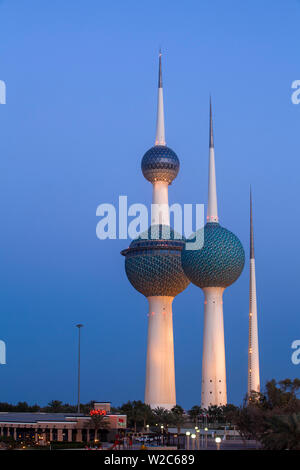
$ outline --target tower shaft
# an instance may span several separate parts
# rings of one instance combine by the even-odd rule
[[[170,218],[168,198],[168,183],[164,181],[157,181],[153,183],[153,191],[151,213],[151,224],[154,225],[158,224],[165,225],[170,225]]]
[[[256,392],[260,392],[260,382],[259,359],[258,329],[257,318],[257,308],[256,285],[255,260],[254,249],[253,221],[252,212],[252,196],[250,192],[250,274],[249,297],[249,335],[248,358],[248,397],[250,397],[252,391]]]
[[[222,406],[227,404],[226,374],[225,355],[224,329],[223,316],[223,296],[224,288],[220,287],[204,287],[203,291],[205,295],[204,316],[203,356],[202,369],[202,388],[201,407],[207,409],[212,405]]]
[[[161,407],[169,409],[176,405],[175,378],[174,353],[173,332],[172,305],[173,297],[167,296],[151,296],[147,298],[149,303],[148,326],[147,359],[146,370],[145,403],[151,406],[151,408]]]

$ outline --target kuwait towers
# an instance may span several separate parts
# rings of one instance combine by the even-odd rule
[[[170,218],[168,200],[168,187],[177,176],[179,169],[179,159],[173,150],[166,146],[165,139],[163,97],[161,59],[161,53],[159,59],[158,103],[155,145],[146,152],[142,160],[142,171],[144,176],[153,186],[151,225],[147,231],[131,242],[129,248],[122,251],[125,258],[125,268],[127,276],[133,287],[147,298],[149,306],[145,396],[145,402],[153,408],[160,407],[170,409],[176,404],[174,354],[173,333],[172,304],[174,297],[184,290],[188,285],[189,281],[183,271],[181,264],[181,252],[184,246],[185,241],[170,228]]]
[[[252,392],[260,392],[260,382],[259,359],[258,333],[257,318],[256,280],[255,269],[254,241],[253,228],[252,201],[252,194],[250,189],[250,275],[249,298],[249,338],[248,361],[248,398],[250,398]]]
[[[240,241],[233,233],[222,227],[219,223],[217,201],[215,162],[211,104],[210,106],[210,128],[209,151],[209,176],[207,222],[204,228],[204,243],[201,249],[192,250],[184,249],[182,253],[182,265],[185,273],[191,282],[202,289],[205,295],[204,310],[203,352],[202,367],[202,387],[201,406],[206,409],[212,405],[221,406],[227,404],[226,372],[223,315],[223,294],[225,289],[237,280],[243,270],[245,259],[244,250]],[[203,240],[203,232],[197,238]]]

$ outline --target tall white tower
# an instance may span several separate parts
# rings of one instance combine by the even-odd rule
[[[170,227],[170,220],[168,200],[168,187],[177,176],[179,169],[179,159],[173,150],[166,146],[165,139],[163,97],[161,56],[160,52],[159,57],[158,103],[155,145],[146,152],[142,160],[142,171],[144,176],[153,186],[151,225],[148,231],[132,242],[127,250],[123,250],[122,254],[126,257],[125,266],[127,276],[132,285],[148,299],[148,327],[147,350],[145,396],[145,402],[153,408],[160,407],[171,409],[176,403],[174,353],[172,304],[174,297],[185,289],[189,283],[183,271],[181,264],[181,252],[184,246],[184,240],[175,236],[174,232]]]
[[[248,398],[251,398],[251,391],[260,392],[260,381],[259,358],[258,329],[257,318],[257,308],[256,285],[255,260],[254,247],[253,221],[252,206],[252,193],[250,188],[250,275],[249,298],[249,337],[248,360]]]
[[[209,172],[208,193],[207,222],[204,228],[204,243],[202,248],[198,250],[190,250],[186,249],[182,251],[182,265],[185,273],[190,281],[202,289],[205,295],[204,310],[203,352],[202,367],[202,381],[201,406],[206,409],[213,405],[221,406],[227,404],[226,370],[223,313],[223,293],[226,288],[236,281],[243,269],[245,258],[244,251],[240,241],[234,234],[220,225],[218,215],[216,182],[215,161],[211,102],[210,104]],[[196,239],[201,239],[201,232]]]

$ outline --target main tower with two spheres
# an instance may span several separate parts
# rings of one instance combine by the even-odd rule
[[[143,157],[141,167],[144,176],[153,186],[151,225],[147,231],[131,242],[129,247],[121,252],[125,257],[125,268],[127,276],[133,287],[147,298],[149,306],[145,396],[145,402],[153,408],[160,407],[170,409],[176,405],[174,353],[172,305],[175,296],[180,293],[188,286],[189,282],[182,268],[181,261],[181,252],[185,243],[184,239],[170,228],[170,218],[168,198],[168,187],[177,176],[180,164],[177,156],[173,150],[166,146],[165,137],[162,76],[161,52],[159,58],[158,103],[155,145],[148,150]]]

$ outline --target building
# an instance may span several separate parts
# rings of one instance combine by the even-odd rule
[[[166,146],[165,138],[163,96],[161,57],[161,52],[159,58],[158,105],[155,145],[146,152],[142,160],[142,170],[144,177],[153,185],[153,194],[151,210],[151,227],[137,239],[132,241],[129,247],[121,252],[125,257],[125,268],[127,276],[133,287],[145,296],[148,300],[149,307],[148,314],[148,329],[145,400],[152,408],[161,407],[171,409],[176,403],[172,306],[173,298],[184,290],[189,283],[181,265],[181,252],[185,243],[182,237],[170,228],[170,218],[168,200],[168,187],[176,177],[180,166],[178,157],[172,149]]]
[[[185,274],[191,282],[202,289],[205,295],[204,310],[203,352],[202,365],[202,381],[201,406],[206,409],[212,405],[221,406],[227,404],[226,370],[223,313],[223,293],[225,289],[238,279],[243,269],[245,261],[245,254],[241,242],[234,234],[220,225],[218,215],[216,181],[214,145],[211,102],[210,104],[210,127],[209,150],[209,173],[208,196],[207,223],[197,237],[200,241],[204,236],[204,245],[196,250],[183,249],[182,254],[182,264]]]
[[[103,431],[95,429],[93,422],[92,415],[98,414],[104,416],[107,423],[107,431],[112,436],[118,431],[126,429],[127,423],[127,416],[125,415],[111,413],[110,403],[107,402],[103,403],[95,403],[89,415],[74,413],[45,413],[39,412],[35,413],[5,412],[0,412],[0,436],[6,438],[10,437],[15,440],[20,441],[32,441],[41,445],[45,445],[50,442],[56,441],[75,442],[90,442],[103,437]]]
[[[257,312],[256,283],[255,263],[254,244],[253,224],[252,205],[252,194],[250,189],[250,275],[249,298],[249,337],[248,360],[248,398],[250,398],[252,392],[260,392],[259,348],[258,335]]]

